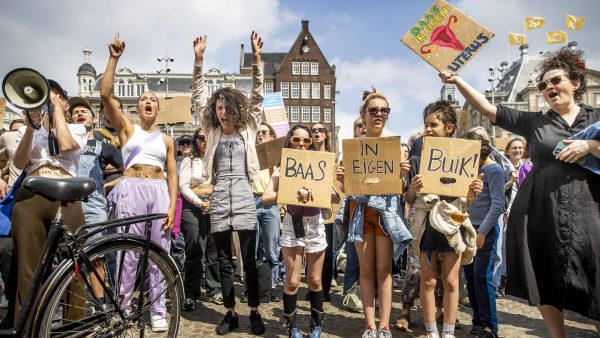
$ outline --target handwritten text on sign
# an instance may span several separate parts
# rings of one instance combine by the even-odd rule
[[[281,154],[281,161],[277,203],[282,204],[295,205],[311,207],[327,208],[331,208],[331,196],[335,167],[335,154],[331,153],[283,148]],[[314,199],[305,204],[298,201],[298,189],[303,188],[312,190]]]
[[[479,167],[481,145],[479,141],[433,137],[424,137],[423,148],[421,155],[420,172],[422,176],[423,186],[420,193],[431,193],[444,196],[465,197],[467,196],[470,184],[476,179]]]
[[[400,137],[382,137],[380,138],[371,138],[349,139],[343,140],[343,145],[345,173],[345,178],[344,187],[347,195],[357,195],[361,194],[370,195],[374,195],[395,194],[402,193],[401,169],[400,164],[402,160],[401,153],[402,155]]]

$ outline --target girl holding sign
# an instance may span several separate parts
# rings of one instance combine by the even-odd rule
[[[261,63],[262,40],[257,33],[251,32],[251,40],[253,56],[252,67],[252,93],[249,101],[245,93],[231,88],[222,88],[214,92],[207,103],[206,90],[203,73],[203,59],[206,46],[206,36],[196,38],[193,43],[195,58],[193,73],[192,99],[195,111],[202,114],[202,128],[205,132],[207,145],[203,165],[203,178],[204,184],[212,183],[214,187],[210,199],[210,215],[211,231],[216,246],[219,266],[223,299],[227,312],[221,324],[216,327],[217,335],[226,335],[239,326],[238,316],[235,309],[234,280],[234,265],[231,248],[233,230],[239,236],[248,295],[248,304],[251,309],[250,314],[251,332],[256,335],[265,333],[265,327],[258,309],[260,302],[259,297],[258,274],[256,262],[256,248],[257,224],[255,200],[250,183],[260,180],[260,170],[255,145],[256,135],[261,113],[263,78]]]
[[[429,211],[424,206],[423,195],[418,193],[423,186],[420,170],[421,154],[410,157],[410,171],[407,179],[411,182],[406,192],[406,202],[415,206],[415,213],[411,220],[411,233],[415,236],[411,247],[414,254],[418,256],[421,270],[420,282],[418,286],[424,321],[428,338],[438,338],[439,334],[436,322],[436,311],[435,292],[437,284],[439,258],[441,255],[441,266],[443,289],[443,325],[442,338],[449,338],[454,336],[458,308],[459,288],[459,274],[461,262],[461,257],[449,243],[445,235],[433,228],[430,223]],[[425,127],[424,135],[428,137],[452,137],[456,129],[456,113],[450,101],[440,100],[430,104],[424,109],[423,116]],[[470,184],[470,189],[473,194],[481,192],[483,185],[480,176]],[[466,206],[467,201],[440,196],[439,200]],[[411,281],[412,291],[405,289],[406,294],[415,294],[413,282]],[[410,306],[407,299],[403,297],[403,308]],[[416,273],[407,277],[407,280],[413,281]],[[402,310],[408,315],[403,318],[409,319],[410,311]],[[458,210],[463,213],[467,210]]]
[[[286,273],[283,297],[284,309],[284,315],[288,331],[288,336],[292,338],[303,338],[296,324],[296,311],[297,295],[301,274],[302,257],[306,248],[307,278],[311,311],[311,320],[308,338],[318,338],[321,334],[324,311],[323,306],[323,290],[321,277],[325,255],[324,251],[327,245],[324,220],[320,208],[307,207],[288,205],[286,213],[284,217],[282,234],[280,238],[285,266]],[[301,125],[296,125],[288,133],[288,137],[285,144],[285,148],[304,150],[314,150],[312,135],[309,129]],[[275,170],[262,198],[264,205],[276,204],[279,185],[279,170]],[[298,191],[298,201],[306,204],[312,197],[312,191],[300,187]],[[339,203],[339,195],[332,191],[332,203]]]
[[[381,338],[392,337],[389,328],[389,321],[392,303],[392,257],[398,258],[394,254],[394,244],[400,244],[401,238],[409,240],[410,235],[401,219],[403,213],[399,196],[395,195],[371,195],[367,196],[349,196],[347,206],[350,210],[349,235],[359,233],[362,227],[362,236],[355,238],[349,237],[349,241],[353,241],[359,258],[361,298],[365,316],[366,328],[362,338]],[[382,94],[374,90],[370,92],[366,90],[363,95],[363,102],[360,108],[362,121],[366,127],[366,137],[381,137],[390,112],[387,98]],[[377,280],[379,306],[380,310],[380,320],[378,330],[375,321],[375,284]],[[336,174],[341,190],[344,191],[344,167],[339,167]],[[408,161],[404,159],[401,163],[402,171],[401,176],[405,175],[409,169]],[[383,217],[384,214],[400,216],[398,217]]]
[[[525,179],[512,205],[507,228],[507,293],[525,299],[539,307],[550,335],[554,338],[565,337],[563,309],[572,310],[593,320],[600,332],[600,253],[596,244],[600,241],[600,177],[575,163],[581,158],[589,154],[600,156],[600,140],[567,140],[573,135],[600,120],[600,110],[581,104],[581,100],[586,91],[586,79],[587,71],[582,52],[564,47],[543,59],[538,67],[537,88],[551,109],[544,113],[521,111],[502,106],[492,106],[482,93],[478,92],[457,75],[449,73],[439,74],[443,82],[455,84],[467,101],[493,123],[526,139],[534,168]]]

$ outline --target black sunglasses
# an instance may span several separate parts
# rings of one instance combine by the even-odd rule
[[[313,133],[323,133],[325,132],[325,128],[312,128],[311,131]]]
[[[390,113],[391,109],[388,107],[369,107],[367,110],[368,113],[373,116],[377,115],[378,112],[381,112],[383,116],[384,115],[388,115]]]
[[[295,136],[294,137],[290,137],[290,141],[293,143],[298,143],[302,141],[303,141],[304,144],[310,145],[312,142],[312,138],[303,138]]]
[[[536,84],[537,88],[540,92],[541,92],[545,90],[548,86],[548,83],[553,84],[551,85],[556,86],[562,82],[565,75],[560,75],[553,77],[546,81],[542,81]]]

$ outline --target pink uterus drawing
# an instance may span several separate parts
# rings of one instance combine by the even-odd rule
[[[421,54],[428,54],[435,50],[436,45],[439,46],[446,47],[454,49],[458,51],[463,51],[465,47],[456,37],[456,36],[450,27],[451,23],[454,29],[458,26],[458,20],[456,15],[450,16],[447,24],[434,29],[431,35],[429,44],[422,46],[420,50]]]

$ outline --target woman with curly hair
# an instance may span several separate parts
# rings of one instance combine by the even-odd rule
[[[474,108],[489,118],[491,122],[526,139],[534,167],[522,184],[512,206],[508,221],[507,236],[507,293],[528,300],[530,304],[538,306],[551,337],[565,337],[563,309],[568,309],[579,313],[593,320],[596,327],[600,332],[600,253],[596,245],[600,242],[600,177],[574,163],[581,158],[589,154],[600,156],[600,140],[567,140],[573,135],[600,120],[600,110],[579,103],[586,90],[586,70],[582,52],[563,48],[558,51],[547,55],[538,67],[537,87],[551,108],[546,112],[527,112],[490,104],[484,96],[455,74],[445,73],[439,74],[443,82],[456,84],[461,93]]]
[[[206,134],[207,144],[205,158],[203,162],[203,184],[212,183],[214,187],[210,200],[210,212],[211,232],[216,245],[224,304],[227,310],[225,317],[215,330],[218,335],[228,334],[239,326],[238,317],[235,310],[234,277],[234,265],[231,248],[232,234],[235,230],[239,237],[246,283],[248,291],[248,304],[251,308],[250,319],[252,333],[258,335],[265,332],[265,327],[257,308],[260,304],[257,266],[255,257],[256,251],[257,225],[256,208],[250,182],[260,181],[260,170],[256,152],[255,143],[261,112],[263,77],[261,66],[261,53],[263,42],[256,32],[252,32],[251,37],[253,56],[253,76],[252,93],[249,101],[244,93],[232,88],[222,88],[214,92],[207,103],[206,96],[206,87],[202,70],[204,53],[206,46],[206,36],[194,39],[195,62],[193,72],[193,89],[192,98],[195,110],[202,114],[202,128]]]

